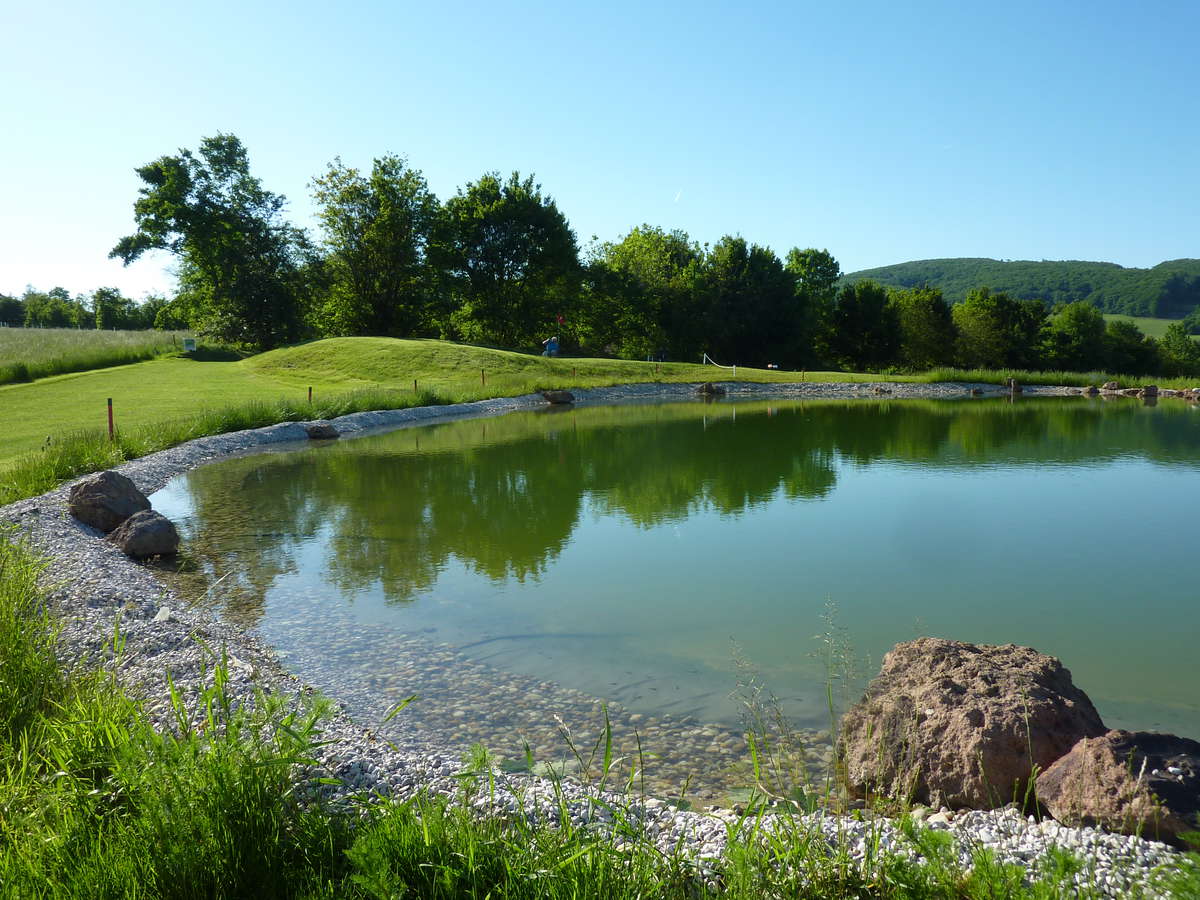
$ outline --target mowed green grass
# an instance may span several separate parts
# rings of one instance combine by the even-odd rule
[[[412,390],[414,379],[420,391],[435,391],[452,402],[515,395],[538,390],[654,381],[687,382],[730,379],[733,371],[702,365],[594,359],[555,359],[430,340],[402,340],[386,338],[334,338],[274,351],[236,361],[203,361],[186,357],[158,359],[136,364],[45,379],[32,383],[0,386],[0,468],[69,432],[107,428],[106,399],[113,398],[115,423],[119,429],[136,429],[192,417],[203,410],[259,401],[306,400],[310,385],[318,398],[370,389]],[[737,368],[738,379],[758,381],[797,381],[874,380],[878,377],[826,372],[800,373]]]
[[[1110,314],[1104,314],[1105,321],[1125,321],[1132,322],[1145,334],[1156,339],[1160,339],[1165,336],[1167,328],[1179,320],[1171,319]],[[1200,340],[1200,335],[1193,335],[1193,340]]]

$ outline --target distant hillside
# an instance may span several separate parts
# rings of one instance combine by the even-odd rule
[[[847,282],[869,279],[888,286],[912,287],[926,284],[940,288],[949,302],[961,302],[969,290],[983,286],[1023,299],[1038,298],[1050,305],[1060,302],[1088,301],[1106,313],[1167,318],[1181,318],[1200,305],[1200,259],[1183,259],[1163,262],[1150,269],[1126,268],[1113,263],[1078,261],[1004,261],[985,258],[958,258],[914,261],[846,274]]]

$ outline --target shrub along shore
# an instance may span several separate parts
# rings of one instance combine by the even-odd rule
[[[754,803],[742,815],[699,817],[635,795],[588,792],[567,783],[509,779],[489,769],[485,752],[438,769],[451,790],[392,792],[390,801],[371,797],[382,782],[359,776],[389,751],[377,746],[350,767],[334,768],[324,744],[346,726],[322,704],[246,673],[271,669],[239,636],[196,620],[173,624],[150,574],[122,558],[64,516],[62,491],[6,509],[54,560],[54,578],[73,582],[56,588],[48,605],[35,554],[7,534],[0,547],[0,712],[4,787],[0,789],[0,881],[21,896],[236,896],[259,893],[266,897],[519,896],[690,896],[935,897],[1045,897],[1112,896],[1112,886],[1088,867],[1089,847],[1044,852],[1036,874],[989,848],[987,833],[1036,830],[1018,815],[982,818],[958,832],[924,828],[913,818],[771,816]],[[207,439],[125,467],[135,478],[155,480],[256,439],[252,433]],[[699,860],[687,835],[701,821],[724,852]],[[164,698],[125,693],[128,679],[162,683],[166,667],[173,673]],[[187,669],[176,655],[208,646],[203,670]],[[76,658],[89,640],[95,665],[66,669],[58,658]],[[523,802],[533,796],[542,814],[530,816]],[[278,426],[269,437],[287,437],[296,426]],[[1197,886],[1194,880],[1172,888],[1179,897]],[[598,755],[602,772],[609,765],[603,745]],[[1140,896],[1140,881],[1120,895]]]

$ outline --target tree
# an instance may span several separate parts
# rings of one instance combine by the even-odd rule
[[[805,351],[801,363],[807,366],[831,359],[833,353],[830,347],[833,314],[841,272],[840,265],[827,250],[792,248],[787,254],[785,268],[795,279],[795,289],[803,304],[804,320],[798,342]]]
[[[704,262],[704,281],[707,298],[707,326],[708,352],[717,359],[762,366],[771,363],[795,366],[800,355],[798,340],[803,328],[803,298],[796,292],[794,279],[771,249],[746,242],[743,238],[726,235],[712,247]]]
[[[900,331],[900,349],[899,358],[903,365],[915,370],[926,370],[939,366],[952,364],[957,333],[952,318],[950,306],[945,301],[940,289],[924,287],[888,291],[888,302],[896,314]]]
[[[130,264],[148,250],[161,248],[177,255],[191,275],[190,292],[200,330],[219,339],[267,349],[295,339],[300,335],[304,292],[296,271],[308,247],[301,233],[283,220],[284,197],[267,191],[250,172],[246,150],[235,135],[220,134],[202,139],[198,155],[182,148],[177,156],[164,156],[136,170],[144,183],[133,209],[138,231],[120,240],[109,255]]]
[[[1167,329],[1159,344],[1163,359],[1165,374],[1176,376],[1200,375],[1200,344],[1193,340],[1181,322],[1173,322]]]
[[[1044,342],[1044,357],[1046,364],[1054,368],[1070,371],[1092,371],[1103,367],[1106,354],[1105,340],[1106,324],[1102,314],[1095,307],[1084,301],[1077,301],[1056,309],[1047,321]]]
[[[889,305],[887,290],[876,282],[861,281],[841,287],[832,315],[831,347],[841,365],[852,371],[880,370],[897,362],[901,344],[900,324],[895,307]]]
[[[80,301],[72,299],[67,290],[61,287],[56,287],[44,293],[35,290],[29,286],[23,295],[21,300],[25,314],[24,324],[28,327],[55,327],[59,328],[74,327],[91,327],[90,314]]]
[[[1123,319],[1108,321],[1104,337],[1104,370],[1111,373],[1134,374],[1152,374],[1158,372],[1161,366],[1158,347],[1155,341],[1143,334],[1134,323]]]
[[[0,326],[17,327],[23,325],[25,320],[25,305],[22,300],[11,296],[0,294]]]
[[[436,333],[436,289],[425,255],[441,207],[420,172],[409,167],[405,158],[390,155],[375,159],[368,176],[335,160],[324,175],[313,180],[313,197],[321,207],[318,213],[328,250],[327,264],[331,287],[325,307],[326,332],[338,334],[408,335]]]
[[[953,307],[952,318],[958,330],[957,354],[960,363],[967,367],[1001,368],[1008,367],[1032,369],[1038,367],[1042,330],[1046,316],[1045,307],[1040,300],[1014,300],[1003,292],[994,293],[984,286],[971,291],[963,302]]]
[[[127,329],[137,327],[137,315],[136,306],[133,300],[123,296],[117,288],[103,287],[92,292],[91,303],[95,328],[100,330]]]
[[[556,325],[557,317],[571,315],[581,276],[575,235],[552,199],[541,194],[541,186],[515,172],[504,182],[497,173],[489,173],[460,191],[446,203],[434,246],[434,260],[444,272],[457,307],[450,319],[455,329],[466,339],[511,347],[535,345]]]
[[[703,250],[682,231],[666,231],[657,227],[646,225],[633,228],[621,241],[604,243],[591,252],[586,271],[587,298],[576,314],[581,326],[581,343],[594,349],[627,358],[644,358],[664,351],[675,359],[697,359],[705,348],[700,289],[703,259]]]

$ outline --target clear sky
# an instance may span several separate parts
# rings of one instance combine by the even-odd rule
[[[132,231],[137,166],[222,131],[237,134],[249,150],[252,171],[269,189],[287,196],[293,222],[314,226],[308,182],[335,157],[360,168],[386,152],[406,155],[442,199],[488,170],[532,172],[568,218],[581,241],[617,239],[640,222],[684,230],[703,243],[734,233],[784,254],[791,246],[829,248],[847,271],[936,256],[1105,260],[1138,267],[1200,253],[1200,2],[825,2],[666,3],[344,2],[90,2],[22,3],[0,2],[0,293],[62,285],[73,293],[111,284],[132,296],[171,288],[169,257],[149,257],[126,268],[105,257],[118,238]]]

